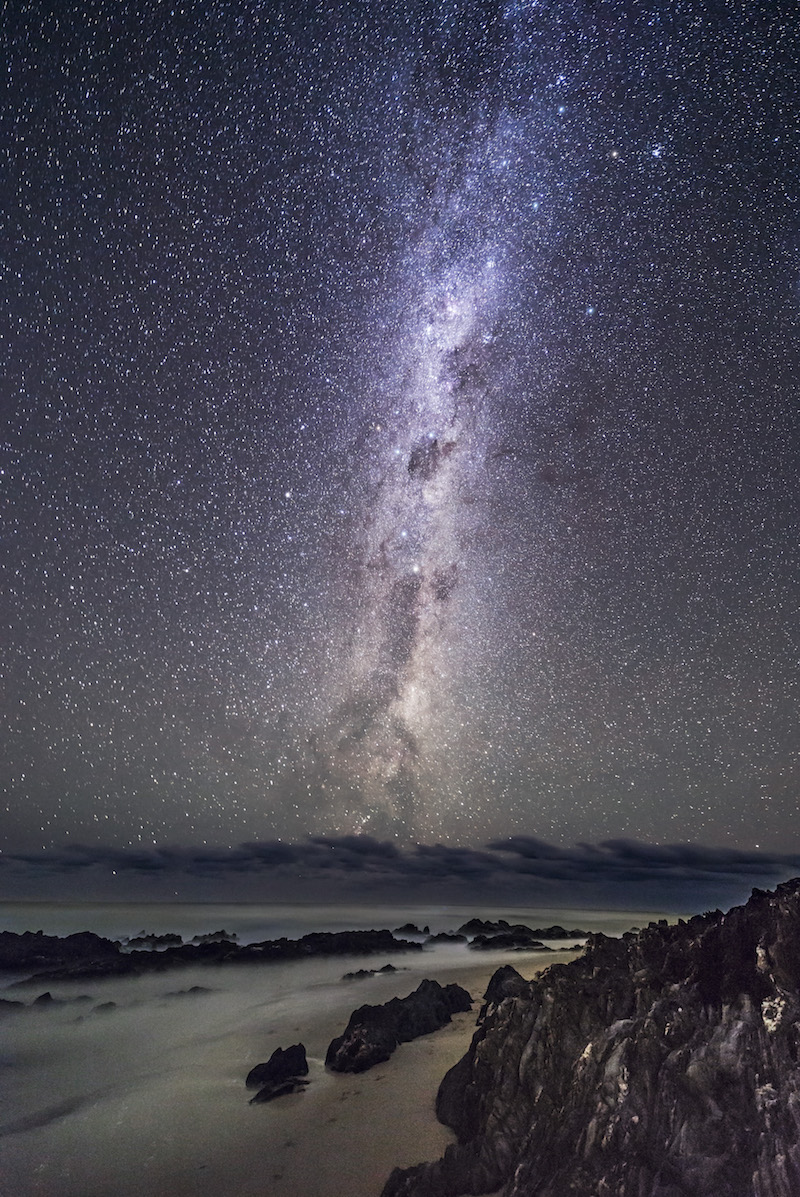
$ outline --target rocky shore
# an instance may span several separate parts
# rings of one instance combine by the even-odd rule
[[[313,932],[294,940],[283,938],[244,945],[213,935],[201,937],[202,942],[175,943],[172,936],[160,937],[172,941],[161,950],[155,948],[131,950],[118,942],[85,932],[63,937],[50,936],[37,932],[0,932],[0,970],[27,972],[38,980],[52,982],[131,976],[188,966],[282,962],[329,956],[366,956],[380,954],[422,951],[423,944],[395,938],[389,930],[359,930],[339,932]]]
[[[124,941],[112,940],[87,931],[61,937],[35,932],[0,932],[0,971],[26,972],[41,981],[54,982],[132,976],[186,966],[281,962],[332,956],[365,956],[389,953],[416,952],[442,941],[468,943],[474,949],[546,949],[536,938],[586,937],[580,930],[566,931],[558,926],[535,930],[519,924],[512,926],[503,920],[494,923],[476,919],[455,931],[431,935],[412,924],[394,930],[354,930],[338,932],[313,932],[296,939],[282,938],[241,945],[235,933],[222,930],[194,937],[189,943],[173,932],[159,935],[142,933]],[[407,939],[409,934],[422,938]]]
[[[800,1179],[800,879],[769,892],[755,891],[748,903],[725,914],[716,911],[673,924],[659,923],[616,939],[593,934],[583,958],[553,967],[527,983],[509,965],[494,976],[469,1052],[445,1075],[437,1098],[437,1115],[458,1137],[440,1160],[391,1173],[382,1197],[459,1197],[463,1194],[497,1193],[508,1197],[798,1197]]]

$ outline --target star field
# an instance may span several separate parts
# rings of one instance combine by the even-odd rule
[[[800,294],[800,20],[793,2],[572,0],[502,3],[89,3],[73,6],[12,0],[3,13],[0,339],[5,573],[2,806],[7,846],[195,844],[354,833],[468,845],[517,834],[567,842],[617,836],[783,850],[794,833],[800,775],[798,724],[798,337]]]

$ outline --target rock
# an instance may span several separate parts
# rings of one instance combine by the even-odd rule
[[[443,988],[437,981],[423,980],[415,991],[404,998],[395,998],[380,1006],[362,1006],[352,1014],[344,1034],[334,1039],[329,1046],[325,1063],[332,1071],[352,1073],[362,1072],[388,1059],[399,1044],[436,1030],[450,1022],[452,1014],[471,1009],[471,998],[467,991],[453,983]]]
[[[200,996],[209,994],[214,991],[210,988],[198,985],[194,985],[187,989],[183,989],[174,991],[168,991],[163,995],[165,999],[171,999],[189,996]]]
[[[440,932],[433,935],[430,935],[426,941],[426,945],[436,943],[467,943],[467,936],[463,934],[450,932]]]
[[[231,943],[238,940],[238,935],[234,932],[228,932],[223,929],[218,931],[194,936],[191,942],[195,944],[222,943]]]
[[[93,1007],[91,1014],[105,1014],[110,1013],[117,1008],[117,1003],[113,1001],[109,1001],[100,1003]]]
[[[512,925],[503,919],[492,921],[473,918],[458,928],[458,933],[470,936],[507,934],[514,933],[524,935],[534,935],[532,929],[523,924],[516,924]]]
[[[5,931],[0,933],[0,970],[28,971],[36,975],[47,969],[69,968],[100,961],[115,962],[122,959],[119,944],[89,932],[82,932],[64,937],[48,936],[40,932],[25,932],[20,934]]]
[[[554,925],[544,928],[532,929],[531,934],[536,937],[542,939],[558,939],[579,938],[584,939],[588,938],[589,933],[580,929],[576,929],[566,930],[559,925]]]
[[[504,919],[493,921],[473,918],[458,928],[458,932],[469,936],[512,935],[519,937],[529,936],[534,939],[550,939],[587,938],[588,933],[579,929],[566,930],[561,925],[553,925],[543,928],[531,928],[523,924],[510,924]]]
[[[668,926],[664,921],[618,939],[591,934],[585,956],[552,967],[530,983],[502,969],[489,986],[483,1020],[467,1053],[443,1079],[436,1105],[439,1116],[459,1138],[441,1160],[393,1172],[382,1197],[460,1197],[465,1194],[502,1192],[503,1197],[600,1197],[797,1197],[800,1187],[800,879],[768,893],[755,891],[748,903],[725,914],[716,911]]]
[[[350,981],[351,980],[360,980],[379,975],[391,974],[399,971],[396,967],[389,963],[378,969],[361,969],[351,972],[346,973],[342,976],[342,980]]]
[[[423,950],[420,942],[396,939],[389,930],[310,933],[297,940],[282,938],[243,946],[225,937],[227,932],[216,932],[202,938],[204,942],[167,946],[157,950],[121,950],[119,944],[88,933],[61,938],[26,932],[22,935],[6,932],[0,933],[0,968],[26,969],[43,981],[56,982],[69,980],[134,975],[191,965],[241,963],[266,963],[320,956],[385,954]]]
[[[424,933],[414,924],[409,922],[397,928],[395,928],[393,934],[398,935],[406,935],[410,934],[421,935]]]
[[[175,933],[166,933],[158,935],[154,934],[145,934],[143,933],[128,940],[126,944],[127,948],[142,948],[154,950],[167,947],[176,946],[182,944],[182,937]]]
[[[309,1082],[295,1077],[288,1080],[265,1086],[251,1098],[249,1104],[259,1104],[271,1101],[278,1097],[297,1092],[302,1092]]]
[[[309,1071],[305,1047],[301,1042],[286,1049],[277,1048],[266,1063],[258,1064],[248,1073],[245,1083],[247,1088],[254,1088],[282,1082],[307,1075]]]
[[[527,990],[528,982],[510,965],[504,965],[493,974],[484,996],[484,1004],[479,1015],[479,1022],[483,1020],[489,1011],[507,998],[518,997]]]
[[[471,950],[530,950],[553,951],[550,947],[545,947],[541,941],[537,940],[527,931],[513,930],[509,932],[491,935],[477,934],[468,945]]]
[[[0,999],[0,1016],[16,1013],[26,1008],[24,1003],[20,1001],[4,999]]]

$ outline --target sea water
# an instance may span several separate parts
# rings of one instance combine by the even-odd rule
[[[0,1197],[283,1197],[357,1197],[378,1194],[390,1168],[440,1154],[451,1137],[432,1117],[434,1091],[442,1074],[463,1052],[463,1025],[476,1014],[457,1016],[453,1027],[402,1047],[388,1064],[358,1078],[333,1076],[324,1070],[325,1050],[356,1006],[407,994],[426,976],[474,986],[477,970],[490,971],[509,960],[526,976],[549,960],[543,953],[479,953],[449,943],[398,956],[325,958],[283,963],[182,968],[141,977],[65,983],[30,982],[4,990],[2,997],[30,1002],[45,989],[63,1002],[4,1016],[0,1034]],[[457,907],[346,907],[223,905],[63,905],[6,903],[0,906],[0,929],[61,934],[87,929],[116,938],[173,931],[185,937],[225,928],[243,943],[318,930],[395,928],[409,921],[435,931],[452,930],[474,915],[542,926],[554,923],[614,934],[662,915],[653,913],[515,909],[479,910]],[[269,1057],[274,1048],[302,1041],[307,1048],[311,1083],[306,1092],[263,1106],[249,1106],[244,1079],[250,1068]],[[378,968],[390,961],[399,971],[358,982],[343,982],[343,973],[363,967]]]

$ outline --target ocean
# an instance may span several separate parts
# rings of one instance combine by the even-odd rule
[[[390,959],[397,973],[344,982],[343,973],[362,967],[380,968],[390,957],[317,959],[290,963],[181,969],[146,977],[46,985],[35,981],[5,989],[1,996],[30,1002],[46,989],[63,1002],[4,1016],[0,1046],[0,1197],[365,1197],[378,1195],[390,1169],[440,1155],[452,1137],[432,1113],[440,1077],[466,1050],[487,979],[498,965],[511,961],[525,977],[562,955],[538,953],[477,953],[450,943]],[[469,917],[501,918],[534,926],[559,925],[615,934],[667,914],[656,912],[415,907],[204,905],[133,905],[2,903],[0,929],[60,934],[86,929],[115,938],[172,931],[185,937],[225,929],[244,943],[319,930],[395,928],[409,921],[435,931],[454,930]],[[476,1002],[472,1014],[455,1016],[453,1026],[399,1048],[390,1061],[358,1077],[334,1076],[323,1069],[327,1043],[343,1030],[354,1007],[410,993],[424,976],[466,985]],[[308,1090],[263,1106],[250,1106],[243,1078],[276,1048],[304,1042],[311,1070]]]

